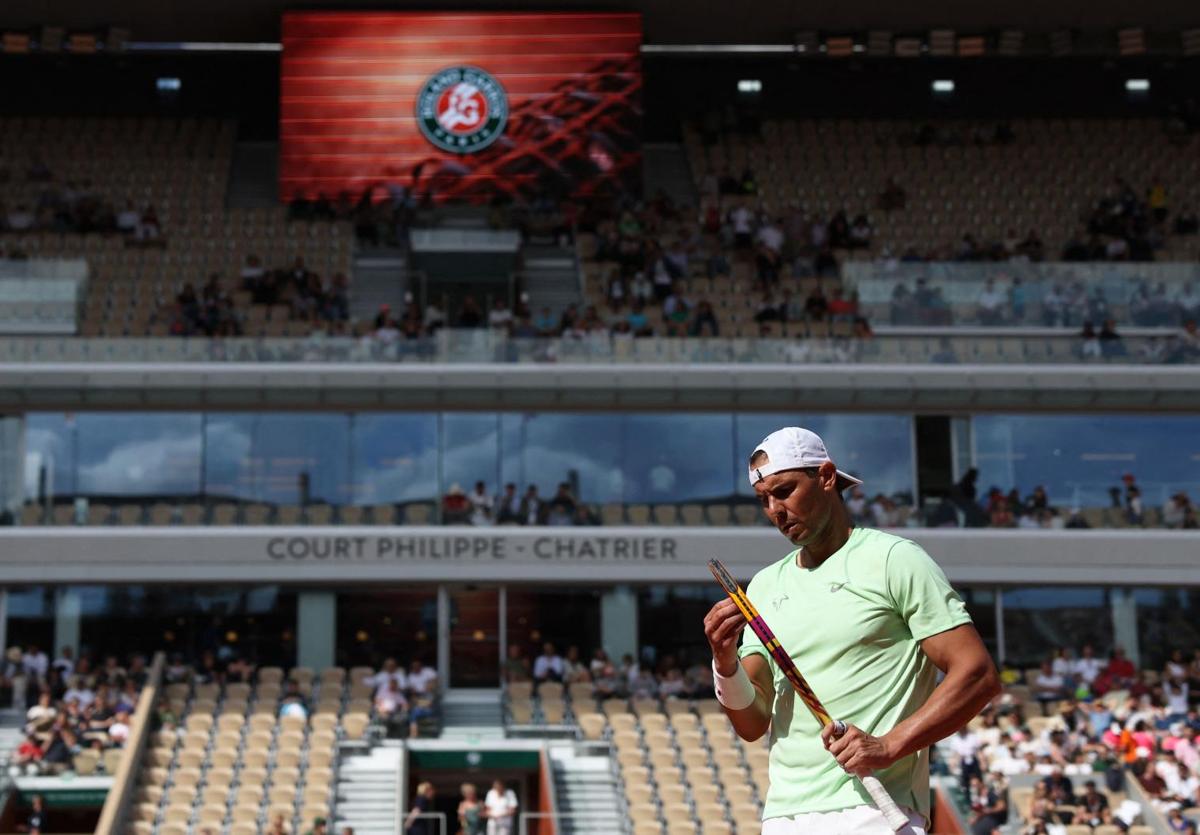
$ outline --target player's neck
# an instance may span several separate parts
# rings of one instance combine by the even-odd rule
[[[802,568],[816,568],[845,545],[854,526],[850,521],[843,505],[839,505],[834,510],[824,528],[813,541],[803,546],[797,556],[797,561]]]

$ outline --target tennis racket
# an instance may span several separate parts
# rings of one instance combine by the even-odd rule
[[[738,583],[719,560],[710,560],[708,565],[712,574],[746,619],[751,628],[761,641],[812,714],[822,726],[833,724],[835,736],[840,736],[846,732],[846,724],[840,720],[833,720],[801,674],[791,658]],[[909,818],[897,805],[878,778],[868,775],[860,779],[863,786],[894,831],[898,832],[909,824]]]

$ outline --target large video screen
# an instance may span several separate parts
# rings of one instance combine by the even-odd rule
[[[404,191],[421,199],[486,201],[498,196],[587,195],[621,186],[635,187],[640,174],[641,17],[636,14],[286,12],[282,21],[280,199],[350,196],[357,200],[369,188],[375,200]]]

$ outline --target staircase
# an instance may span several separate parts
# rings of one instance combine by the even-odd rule
[[[441,739],[461,741],[468,744],[473,744],[484,739],[498,739],[504,737],[501,691],[497,689],[462,689],[446,691],[441,701],[442,721]]]
[[[270,142],[237,142],[234,147],[230,170],[230,178],[226,195],[227,206],[231,208],[265,208],[279,205],[278,160],[278,144]]]
[[[372,749],[342,748],[337,777],[336,798],[334,813],[336,820],[330,832],[341,832],[344,827],[351,827],[356,835],[394,835],[399,831],[404,810],[400,806],[400,779],[405,750],[401,741],[385,741]]]
[[[661,191],[665,192],[677,206],[690,206],[694,208],[698,205],[698,194],[696,188],[696,183],[684,150],[681,145],[668,143],[643,144],[643,192],[648,200]]]
[[[628,822],[621,818],[618,791],[609,756],[587,753],[573,744],[549,746],[548,756],[552,771],[558,812],[561,816],[556,831],[562,835],[609,835],[628,831]]]
[[[20,745],[24,738],[23,728],[25,721],[25,713],[16,709],[0,710],[0,765],[7,766],[8,762],[13,751]]]
[[[578,272],[573,249],[554,245],[537,245],[527,244],[523,249],[524,267],[524,289],[528,293],[530,312],[536,317],[544,307],[549,307],[555,317],[570,304],[579,304],[581,300]]]
[[[403,312],[405,292],[408,288],[407,260],[401,250],[376,248],[355,256],[350,304],[350,318],[356,321],[372,321],[383,304],[390,305],[393,315],[398,316]]]

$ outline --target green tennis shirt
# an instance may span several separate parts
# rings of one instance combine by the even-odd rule
[[[756,574],[746,593],[833,718],[841,719],[875,735],[883,735],[925,703],[935,687],[937,670],[919,646],[921,640],[971,621],[963,603],[933,559],[916,543],[878,530],[855,527],[845,545],[816,568],[802,568],[797,561],[798,550]],[[828,812],[871,803],[870,797],[855,778],[844,772],[820,741],[820,727],[753,631],[745,627],[739,656],[758,653],[770,662],[775,691],[770,732],[769,785],[763,819],[813,812]],[[921,750],[876,773],[896,802],[929,816],[929,751]]]

